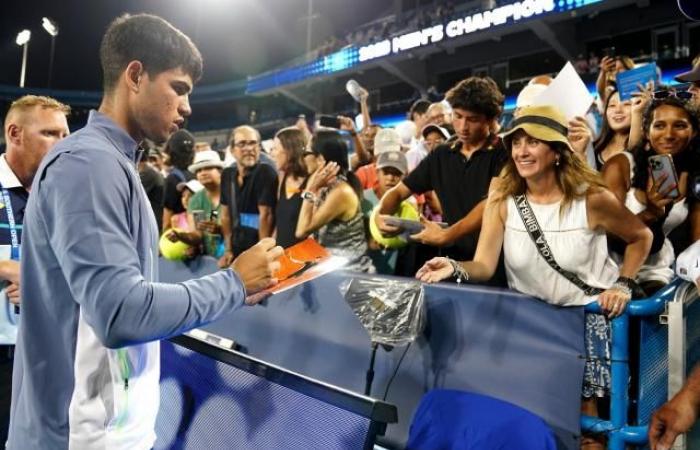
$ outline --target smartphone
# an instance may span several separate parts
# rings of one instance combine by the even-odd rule
[[[678,188],[678,178],[674,164],[671,156],[666,154],[662,155],[653,155],[648,158],[651,171],[652,178],[656,187],[657,191],[662,191],[667,190],[669,186],[676,186],[667,194],[667,198],[677,199],[680,195]],[[664,181],[660,181],[664,174],[666,177]]]
[[[602,49],[602,53],[604,57],[605,56],[613,58],[616,56],[616,50],[614,46],[610,46],[612,47],[607,47]]]
[[[205,211],[201,210],[193,210],[192,213],[195,224],[202,222],[206,220],[206,216]]]
[[[317,118],[320,127],[332,128],[339,129],[340,127],[340,122],[337,116],[325,115],[318,115]]]

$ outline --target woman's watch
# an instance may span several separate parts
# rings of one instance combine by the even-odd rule
[[[309,191],[303,191],[301,194],[301,198],[306,201],[308,201],[312,203],[315,203],[316,201],[316,196],[313,192]]]

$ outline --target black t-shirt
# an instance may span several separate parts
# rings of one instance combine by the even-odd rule
[[[181,193],[177,189],[177,185],[181,182],[185,182],[195,178],[189,171],[173,168],[170,174],[165,179],[165,185],[163,205],[174,213],[172,214],[178,214],[184,212],[185,208],[182,206],[181,197]]]
[[[164,196],[164,179],[160,173],[153,168],[147,165],[146,164],[139,173],[141,181],[150,203],[158,225],[158,229],[162,230],[162,216]]]
[[[270,165],[257,163],[244,177],[242,187],[237,184],[238,168],[235,166],[224,169],[222,176],[221,204],[228,206],[231,205],[231,194],[233,190],[235,196],[236,210],[239,217],[239,229],[233,231],[233,251],[235,256],[258,242],[259,216],[259,206],[267,206],[274,210],[277,202],[277,196],[278,180],[276,171]]]
[[[425,158],[418,165],[402,182],[415,194],[435,190],[442,206],[444,220],[451,225],[465,217],[476,205],[487,197],[491,179],[498,176],[508,156],[499,138],[493,137],[488,139],[486,145],[473,153],[468,160],[461,152],[461,143],[458,139],[439,146]],[[453,247],[446,249],[450,256],[463,260],[473,260],[479,233],[477,232],[460,239]]]

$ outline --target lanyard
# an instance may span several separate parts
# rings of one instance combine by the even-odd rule
[[[20,247],[15,219],[12,205],[10,196],[8,191],[6,188],[2,188],[2,193],[3,201],[5,204],[10,232],[11,240],[11,259],[17,261],[20,259]]]

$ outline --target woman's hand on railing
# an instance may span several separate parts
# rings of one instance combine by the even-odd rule
[[[599,295],[598,302],[601,308],[608,318],[613,318],[622,314],[625,310],[627,304],[631,298],[631,293],[619,287],[613,287],[606,290]]]

